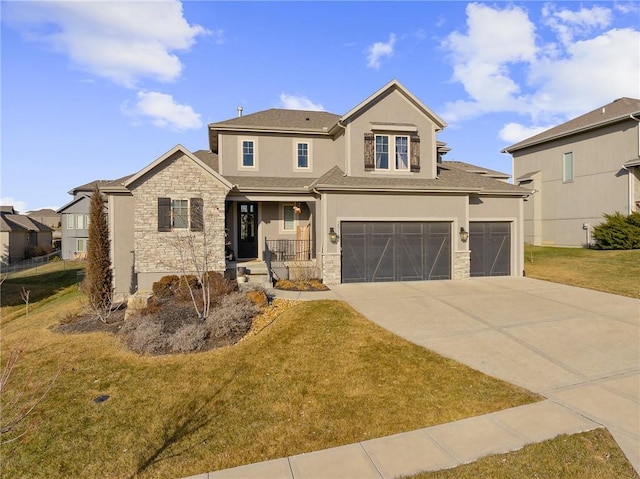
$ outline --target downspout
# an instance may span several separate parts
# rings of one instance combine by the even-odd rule
[[[631,214],[634,210],[634,180],[635,176],[630,169],[623,165],[622,168],[627,171],[628,181],[628,209],[627,214]],[[638,122],[637,128],[638,134],[638,157],[640,157],[640,119],[636,118],[634,114],[630,114],[629,118]]]

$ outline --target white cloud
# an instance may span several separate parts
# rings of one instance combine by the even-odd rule
[[[145,118],[150,120],[152,124],[161,128],[180,131],[199,128],[203,125],[200,116],[189,106],[176,103],[171,95],[155,92],[141,92],[137,94],[137,103],[132,107],[125,103],[122,108],[123,113],[129,116],[138,122]]]
[[[614,10],[618,11],[624,14],[636,13],[640,12],[640,6],[635,2],[614,2]]]
[[[556,125],[540,126],[525,126],[521,124],[513,122],[507,124],[500,130],[499,135],[500,139],[510,144],[514,144],[518,142],[542,132]]]
[[[380,61],[382,57],[389,57],[393,55],[394,51],[394,47],[396,40],[396,35],[393,33],[391,33],[388,42],[376,42],[369,47],[368,46],[367,53],[368,51],[367,58],[368,62],[367,66],[370,68],[379,69],[380,65]]]
[[[511,6],[501,10],[478,4],[468,4],[467,9],[467,33],[452,32],[442,45],[448,51],[454,67],[453,80],[461,83],[472,100],[453,102],[446,105],[443,115],[448,121],[455,121],[473,117],[478,114],[507,109],[518,110],[522,108],[521,101],[517,96],[520,92],[520,86],[510,77],[512,64],[534,61],[537,50],[535,43],[535,27],[523,9]]]
[[[530,118],[531,126],[512,123],[505,125],[499,134],[506,141],[517,141],[536,132],[624,96],[639,97],[638,80],[640,73],[640,32],[630,28],[612,29],[612,10],[601,7],[556,10],[551,4],[542,6],[543,20],[537,32],[526,10],[518,6],[492,7],[471,3],[467,8],[467,23],[465,32],[453,31],[441,45],[447,52],[453,68],[452,80],[463,85],[466,93],[465,97],[446,104],[442,116],[451,123],[467,120],[489,113],[516,113]]]
[[[124,2],[80,1],[11,2],[8,9],[3,4],[4,13],[8,21],[24,31],[28,38],[43,42],[55,50],[68,56],[76,67],[124,86],[134,87],[141,78],[149,78],[164,82],[173,81],[181,75],[183,64],[174,52],[188,50],[195,42],[198,36],[211,33],[199,25],[190,25],[183,16],[182,5],[178,0],[164,0],[151,2],[133,1]],[[216,33],[216,38],[222,38],[220,33]]]
[[[610,9],[599,6],[591,8],[581,8],[576,11],[565,9],[557,11],[553,4],[546,4],[542,11],[544,23],[556,32],[560,40],[564,45],[568,45],[573,41],[575,37],[583,36],[598,28],[604,28],[610,25],[612,20],[612,13]]]
[[[324,108],[322,104],[313,102],[304,96],[299,96],[282,93],[280,96],[280,107],[285,109],[300,110],[324,111]]]
[[[16,199],[12,197],[2,197],[0,200],[0,205],[5,206],[13,206],[14,210],[22,214],[23,214],[27,211],[27,203],[23,201]]]

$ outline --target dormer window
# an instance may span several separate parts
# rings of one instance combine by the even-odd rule
[[[410,143],[409,136],[403,135],[375,135],[375,169],[389,171],[393,170],[398,171],[409,171],[409,145]]]

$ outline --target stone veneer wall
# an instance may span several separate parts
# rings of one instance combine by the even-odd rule
[[[329,285],[340,284],[341,280],[341,253],[322,253],[322,275],[323,283]]]
[[[465,279],[470,278],[470,251],[456,251],[454,254],[454,264],[453,279]]]
[[[150,172],[132,189],[135,210],[134,221],[135,271],[138,275],[139,290],[149,290],[153,281],[166,274],[179,274],[180,266],[180,254],[175,245],[178,234],[194,234],[197,242],[200,246],[206,233],[209,249],[213,252],[210,258],[210,270],[224,273],[226,266],[224,254],[225,236],[225,199],[228,191],[225,186],[189,158],[181,153],[177,153],[174,157],[161,164],[159,168]],[[172,232],[158,232],[158,201],[159,196],[175,199],[203,198],[205,233],[199,233],[183,229]]]

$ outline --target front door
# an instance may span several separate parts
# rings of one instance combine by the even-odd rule
[[[257,203],[238,203],[238,258],[258,258],[257,230]]]

